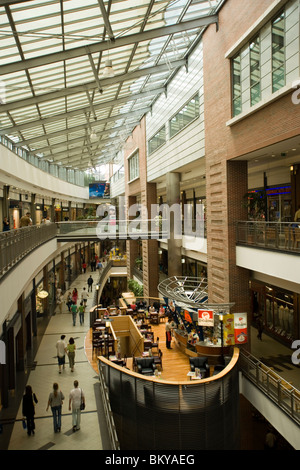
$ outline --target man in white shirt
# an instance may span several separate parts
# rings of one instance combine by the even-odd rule
[[[81,403],[85,403],[85,396],[81,388],[78,387],[79,383],[76,379],[74,382],[74,389],[71,390],[69,396],[69,410],[73,409],[72,410],[72,418],[73,432],[74,432],[80,429],[81,413]]]
[[[65,356],[67,348],[67,345],[65,341],[64,342],[65,336],[66,335],[62,335],[60,339],[60,340],[57,341],[56,346],[58,362],[59,369],[59,373],[61,373],[61,368],[63,367],[64,370],[65,366]]]
[[[81,298],[84,304],[85,307],[87,304],[87,299],[89,296],[87,292],[85,287],[84,286],[83,291],[81,295]]]

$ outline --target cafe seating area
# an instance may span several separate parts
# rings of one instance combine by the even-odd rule
[[[205,377],[209,377],[210,375],[210,369],[208,363],[208,358],[206,357],[190,357],[189,362],[190,360],[190,368],[191,372],[195,372],[197,368],[202,378]]]
[[[98,371],[97,361],[99,356],[104,356],[112,362],[136,373],[158,377],[165,380],[177,381],[181,380],[204,379],[220,373],[224,367],[217,363],[215,359],[204,354],[194,357],[193,353],[177,341],[178,330],[174,330],[172,337],[171,349],[166,348],[165,315],[143,305],[143,308],[130,298],[121,308],[113,306],[103,309],[101,305],[96,306],[90,318],[92,319],[90,338],[86,340],[92,344],[90,361],[96,371]]]

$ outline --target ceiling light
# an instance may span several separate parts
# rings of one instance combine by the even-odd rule
[[[114,75],[114,71],[112,65],[112,61],[109,59],[108,58],[105,62],[105,68],[103,70],[103,76],[106,77],[113,77]]]
[[[95,129],[92,129],[90,134],[90,138],[93,139],[97,139],[97,135],[95,131],[93,130]]]

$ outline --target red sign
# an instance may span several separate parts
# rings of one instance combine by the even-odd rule
[[[243,344],[247,343],[248,339],[247,324],[247,313],[235,313],[234,316],[234,326],[235,344]]]
[[[198,310],[198,325],[201,326],[214,326],[214,314],[213,310]]]

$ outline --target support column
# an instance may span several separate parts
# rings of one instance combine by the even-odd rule
[[[55,198],[52,198],[51,213],[51,222],[55,222]]]
[[[3,187],[3,195],[2,206],[2,210],[3,218],[6,217],[9,219],[9,186],[5,185]],[[12,226],[11,228],[13,228]]]
[[[144,297],[158,297],[159,271],[158,246],[158,241],[150,238],[146,240],[142,240],[142,247],[143,269],[143,275]],[[147,183],[145,190],[141,193],[142,199],[142,206],[147,207],[147,215],[150,219],[151,211],[151,205],[157,203],[156,187],[156,183]]]
[[[139,241],[137,240],[127,240],[126,242],[127,260],[127,278],[132,280],[133,276],[133,269],[135,265],[135,261],[138,255],[139,249]],[[128,196],[127,201],[127,205],[126,212],[128,215],[128,210],[130,206],[136,204],[136,196]],[[136,217],[130,216],[131,220],[132,219]]]
[[[21,327],[16,337],[17,349],[17,369],[23,371],[26,369],[27,360],[26,341],[26,328],[25,315],[25,311],[24,292],[18,300],[18,312],[21,318]]]
[[[35,225],[36,225],[36,209],[35,204],[36,198],[36,194],[31,194],[31,214],[32,224]]]
[[[244,196],[248,191],[247,162],[223,161],[207,164],[206,180],[207,184],[207,251],[208,285],[209,303],[235,303],[230,313],[250,312],[249,279],[249,271],[236,265],[236,221],[241,220],[247,220],[247,210],[242,204]]]
[[[168,240],[168,275],[169,277],[182,275],[181,258],[181,251],[182,241],[179,239],[174,239],[174,229],[176,221],[173,212],[170,212],[170,237]],[[173,204],[180,204],[180,174],[171,172],[166,174],[166,199],[167,205],[171,208]]]

